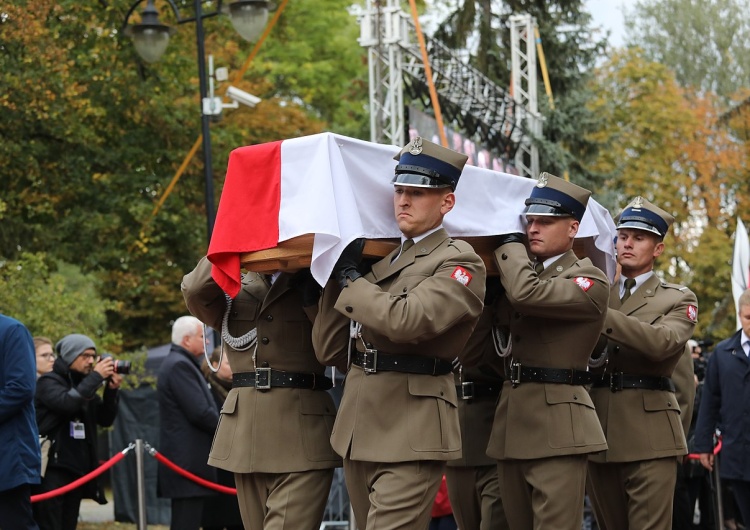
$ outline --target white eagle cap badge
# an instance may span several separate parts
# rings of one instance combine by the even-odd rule
[[[536,187],[541,188],[546,187],[548,183],[548,176],[546,172],[544,172],[539,175],[536,185]]]
[[[637,196],[633,201],[630,206],[636,209],[640,209],[643,207],[643,203],[644,199],[640,196]]]
[[[423,147],[422,138],[418,136],[419,137],[415,137],[409,150],[410,154],[415,155],[415,156],[421,154],[423,149],[421,148]]]

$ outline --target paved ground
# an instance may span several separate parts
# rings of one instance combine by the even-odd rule
[[[104,505],[99,504],[93,500],[89,499],[82,500],[79,515],[80,513],[80,520],[84,522],[103,522],[114,521],[114,501],[110,498],[108,504]]]

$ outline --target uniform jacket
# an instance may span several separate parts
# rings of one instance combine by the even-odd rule
[[[535,367],[586,370],[589,358],[603,326],[609,295],[609,285],[606,276],[587,259],[578,259],[571,249],[538,275],[533,268],[524,244],[508,243],[498,248],[494,255],[512,312],[510,323],[512,339],[512,355],[514,362]],[[589,395],[583,387],[564,384],[522,383],[514,387],[506,380],[497,409],[487,454],[496,459],[532,459],[562,455],[591,453],[606,449],[606,442]]]
[[[331,281],[325,289],[313,336],[316,354],[323,364],[346,365],[348,337],[339,330],[348,330],[350,318],[362,325],[362,339],[378,350],[380,355],[397,354],[422,355],[452,361],[461,352],[481,314],[486,272],[482,260],[467,243],[450,238],[441,228],[404,252],[395,263],[390,264],[398,249],[373,265],[371,272],[339,292],[338,285]],[[337,453],[355,460],[374,462],[396,462],[420,460],[450,460],[460,457],[461,444],[457,411],[457,398],[452,374],[437,376],[384,371],[366,376],[360,367],[353,365],[347,376],[343,395],[332,437],[332,444]],[[466,285],[455,279],[458,272],[471,278]],[[356,339],[357,350],[363,350],[363,340]]]
[[[8,490],[24,484],[38,484],[40,480],[40,456],[37,427],[34,408],[34,395],[36,382],[35,353],[32,337],[24,325],[12,318],[0,314],[0,445],[3,449],[0,453],[0,492]]]
[[[697,304],[695,295],[685,287],[663,282],[653,274],[621,305],[618,285],[611,286],[609,308],[602,335],[607,339],[607,373],[670,377],[685,351],[685,344],[692,335],[695,323]],[[641,389],[628,389],[612,393],[608,388],[592,388],[590,392],[607,439],[609,450],[590,459],[597,462],[629,462],[687,454],[687,447],[680,416],[680,408],[675,394],[668,391]]]
[[[112,425],[116,416],[119,399],[119,391],[105,387],[102,398],[96,393],[105,381],[95,370],[86,375],[72,371],[62,358],[57,358],[51,372],[41,375],[38,380],[35,401],[39,434],[51,437],[52,443],[49,452],[48,469],[60,468],[80,476],[84,475],[98,467],[97,438],[97,426],[108,427]],[[96,480],[82,486],[85,498],[91,498],[104,503],[103,494],[97,489]],[[71,425],[74,421],[84,423],[85,439],[75,439],[70,435]]]
[[[732,479],[750,481],[750,398],[750,363],[741,346],[741,331],[737,331],[733,336],[719,343],[709,358],[702,393],[695,433],[695,453],[709,453],[713,451],[713,434],[716,427],[721,428],[722,438],[719,472],[722,479]]]
[[[330,393],[324,391],[292,388],[273,388],[268,391],[258,391],[253,388],[241,387],[230,390],[224,404],[209,459],[212,466],[238,473],[264,472],[269,473],[283,473],[332,468],[340,465],[340,459],[331,449],[330,438],[336,412]],[[234,301],[228,323],[229,334],[236,337],[243,335],[253,328],[257,329],[257,347],[240,352],[224,345],[233,372],[248,372],[265,365],[277,370],[324,375],[325,367],[318,362],[313,351],[311,335],[316,306],[308,314],[303,308],[301,295],[293,286],[294,282],[291,274],[282,273],[271,286],[262,275],[255,273],[243,274],[241,289]],[[225,295],[211,277],[211,264],[204,257],[194,271],[184,277],[182,285],[183,294],[188,308],[192,314],[214,329],[221,331],[221,323],[226,307]]]
[[[462,448],[460,460],[449,461],[448,466],[496,466],[497,462],[485,454],[499,397],[481,397],[473,399],[462,399],[460,391],[458,391],[458,408]],[[463,383],[469,382],[479,385],[490,385],[501,388],[503,383],[503,360],[497,353],[491,337],[494,315],[493,306],[485,306],[481,318],[465,347],[462,357],[464,364],[459,373],[454,373],[457,389]]]
[[[173,344],[160,368],[157,383],[157,391],[160,417],[158,450],[167,458],[180,467],[200,477],[213,482],[217,481],[216,469],[206,463],[214,432],[219,419],[218,412],[214,399],[199,367],[200,360],[179,345]],[[162,465],[158,467],[157,488],[159,496],[170,498],[183,498],[213,494],[214,491],[203,487]]]

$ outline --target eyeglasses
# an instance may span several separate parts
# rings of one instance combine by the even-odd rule
[[[79,356],[89,360],[93,360],[98,356],[95,354],[82,354]]]
[[[46,359],[52,359],[52,360],[56,359],[56,355],[53,353],[43,353],[39,355],[39,356]]]

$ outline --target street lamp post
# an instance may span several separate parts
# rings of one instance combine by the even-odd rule
[[[202,145],[204,161],[205,201],[207,228],[207,246],[210,242],[215,219],[210,130],[210,119],[211,113],[206,111],[206,103],[208,96],[203,19],[227,12],[235,29],[243,39],[254,43],[267,23],[269,4],[268,0],[236,0],[230,3],[227,10],[222,8],[222,1],[218,0],[216,11],[203,13],[203,0],[194,0],[194,17],[188,18],[183,17],[173,0],[165,0],[174,12],[178,25],[194,21],[197,50],[200,95],[201,99],[201,119]],[[133,25],[127,23],[135,10],[145,0],[136,0],[127,13],[125,19],[123,33],[131,38],[140,57],[147,63],[157,62],[166,50],[170,37],[176,30],[159,22],[158,13],[153,0],[146,0],[146,6],[141,14],[141,22]]]

